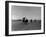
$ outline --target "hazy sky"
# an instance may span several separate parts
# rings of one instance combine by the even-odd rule
[[[11,9],[12,18],[19,19],[19,18],[23,18],[23,16],[25,16],[29,19],[40,19],[41,17],[41,7],[36,7],[28,6],[30,7],[26,6],[17,6],[13,5]]]

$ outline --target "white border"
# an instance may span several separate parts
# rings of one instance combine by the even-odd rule
[[[37,4],[30,4],[18,3],[9,3],[9,35],[12,34],[21,34],[32,33],[42,33],[43,32],[44,24],[43,23],[44,21],[43,18],[44,20],[43,15],[44,15],[43,12],[44,12],[43,9],[43,5]],[[19,31],[12,31],[11,28],[11,24],[12,26],[11,21],[11,7],[12,5],[21,6],[32,6],[37,7],[41,7],[41,30],[31,30]]]

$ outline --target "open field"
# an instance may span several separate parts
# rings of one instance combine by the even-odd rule
[[[37,22],[32,22],[24,23],[21,21],[12,20],[12,31],[23,30],[37,30],[41,29],[41,23]]]

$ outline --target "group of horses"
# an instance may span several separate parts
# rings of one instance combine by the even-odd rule
[[[23,18],[23,22],[28,23],[28,19],[24,17]],[[30,21],[31,22],[33,22],[32,18]],[[39,23],[41,23],[41,20],[39,20]],[[33,21],[36,22],[36,20]]]

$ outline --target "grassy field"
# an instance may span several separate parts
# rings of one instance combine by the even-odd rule
[[[23,30],[37,30],[41,29],[41,23],[37,22],[32,22],[24,23],[21,21],[12,20],[12,31]]]

